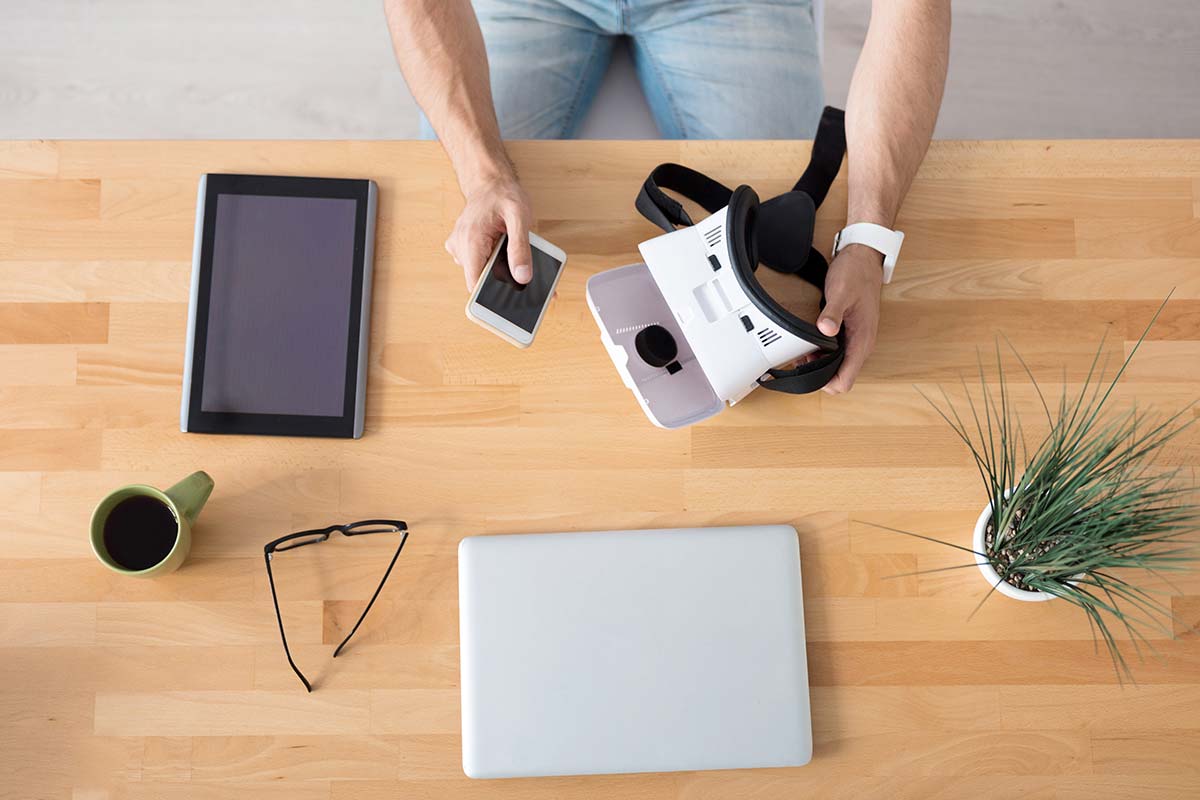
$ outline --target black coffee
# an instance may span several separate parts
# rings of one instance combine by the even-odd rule
[[[178,524],[170,508],[156,498],[147,496],[133,496],[118,503],[109,514],[103,529],[103,543],[110,557],[117,565],[129,570],[144,570],[156,565],[165,559],[175,545],[178,532]]]

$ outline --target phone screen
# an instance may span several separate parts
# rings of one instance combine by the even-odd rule
[[[502,317],[526,332],[533,333],[543,308],[548,300],[557,276],[562,266],[562,262],[531,245],[533,277],[528,284],[519,284],[512,278],[507,261],[507,235],[500,243],[498,254],[490,269],[486,272],[476,298],[477,303]]]

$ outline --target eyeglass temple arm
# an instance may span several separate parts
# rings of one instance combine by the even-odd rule
[[[401,541],[389,565],[369,602],[350,632],[335,650],[333,657],[336,658],[348,642],[354,635],[377,599],[393,568],[408,538],[408,530],[403,532]]]
[[[286,638],[272,573],[271,562],[271,552],[264,555],[276,615],[282,642],[284,647],[287,660],[291,668],[300,679],[308,692],[312,693],[312,686],[299,669],[292,658]]]

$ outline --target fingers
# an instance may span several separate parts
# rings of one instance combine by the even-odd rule
[[[446,249],[456,263],[462,267],[465,281],[468,291],[473,290],[476,285],[490,255],[494,243],[490,243],[483,237],[477,235],[469,238],[461,236],[456,232],[446,243]]]
[[[874,326],[864,330],[848,326],[846,336],[846,347],[844,359],[837,373],[823,389],[827,394],[835,395],[850,391],[874,346],[876,334]]]
[[[504,219],[508,235],[507,256],[511,274],[518,283],[527,284],[532,278],[532,261],[529,240],[529,223],[523,207],[513,202],[504,209]]]
[[[462,269],[468,290],[475,288],[499,238],[507,233],[508,243],[505,255],[509,271],[518,283],[529,283],[532,278],[532,261],[529,240],[529,229],[532,217],[532,210],[527,196],[515,180],[507,179],[487,184],[467,196],[465,205],[445,246],[450,255]]]
[[[832,296],[827,296],[827,304],[821,312],[817,322],[817,329],[826,336],[836,336],[841,327],[845,310],[839,298]]]

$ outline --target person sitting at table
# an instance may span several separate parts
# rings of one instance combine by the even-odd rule
[[[534,214],[504,147],[504,138],[562,138],[574,135],[603,77],[614,37],[630,36],[639,78],[657,124],[665,137],[687,139],[811,139],[824,102],[811,0],[473,0],[420,0],[384,0],[398,63],[412,92],[453,164],[466,203],[445,245],[472,289],[500,235],[509,233],[508,259],[514,279],[524,283],[533,277],[527,235]],[[850,84],[845,116],[849,167],[847,223],[869,222],[891,228],[932,136],[947,74],[951,0],[873,0],[867,36]],[[825,286],[827,302],[817,321],[821,332],[833,336],[845,325],[846,353],[842,367],[824,390],[836,394],[850,389],[875,343],[879,314],[883,255],[861,244],[844,248],[831,262]]]

